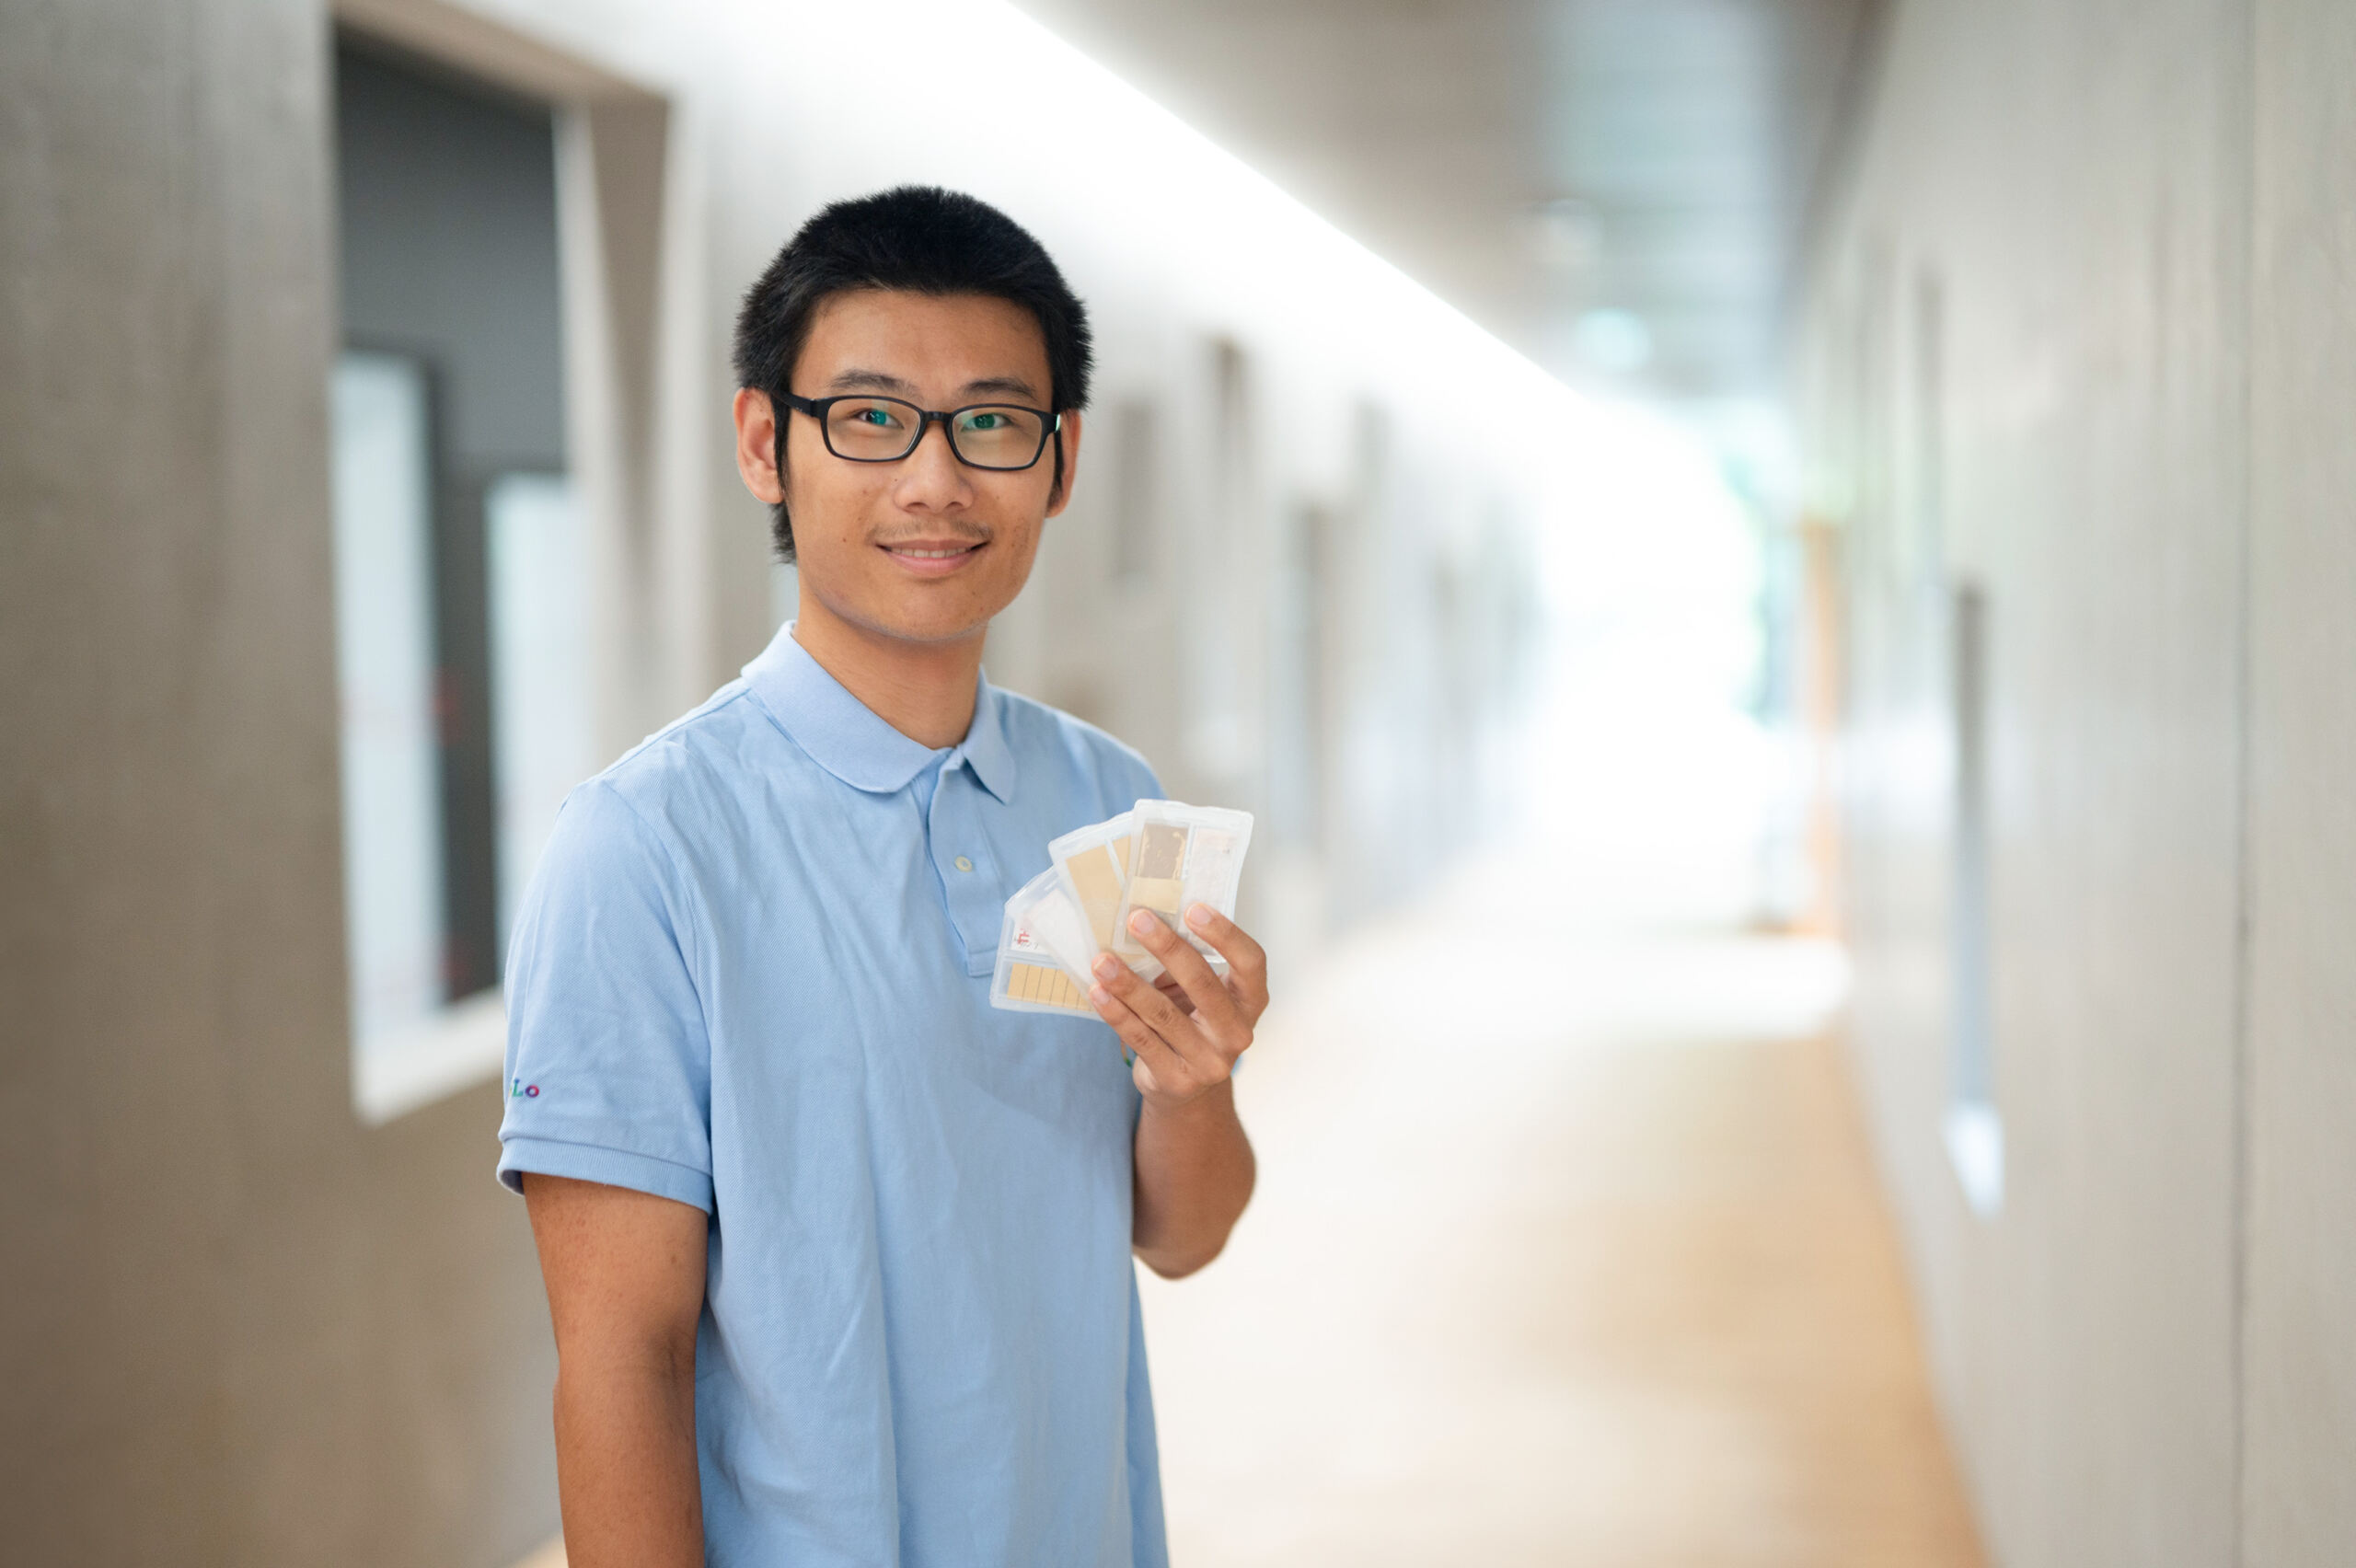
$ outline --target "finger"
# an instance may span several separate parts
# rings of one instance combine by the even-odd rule
[[[1184,1013],[1192,1014],[1194,1008],[1193,1002],[1176,978],[1166,970],[1154,981],[1155,987]]]
[[[1126,1049],[1134,1080],[1141,1093],[1169,1095],[1184,1101],[1192,1098],[1214,1080],[1203,1075],[1161,1032],[1154,1029],[1127,1004],[1101,983],[1091,986],[1091,1000]]]
[[[1224,1042],[1204,1028],[1198,1017],[1187,1017],[1170,997],[1139,979],[1113,953],[1103,953],[1095,963],[1095,977],[1165,1044],[1198,1085],[1215,1083],[1228,1076],[1228,1067],[1251,1042],[1251,1032],[1234,1023]]]
[[[1227,1032],[1237,1026],[1248,1029],[1229,992],[1196,949],[1153,915],[1140,909],[1130,916],[1129,930],[1177,981],[1193,1002],[1195,1019],[1215,1031]]]
[[[1103,980],[1090,987],[1089,996],[1101,1019],[1112,1027],[1122,1043],[1139,1062],[1158,1060],[1183,1066],[1183,1061],[1163,1038],[1145,1022],[1131,1007]]]
[[[1190,1055],[1200,1048],[1195,1037],[1202,1032],[1168,996],[1163,996],[1111,953],[1099,953],[1095,961],[1095,983],[1120,1000],[1178,1055]]]
[[[1185,915],[1188,927],[1228,960],[1230,966],[1229,983],[1254,1021],[1268,1002],[1265,949],[1231,920],[1204,903],[1191,905]]]

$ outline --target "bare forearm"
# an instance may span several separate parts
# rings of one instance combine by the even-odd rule
[[[704,1561],[694,1402],[696,1340],[705,1286],[708,1217],[699,1208],[629,1189],[536,1173],[525,1176],[525,1190],[549,1293],[559,1360],[554,1419],[561,1507],[571,1568],[701,1568]]]
[[[1149,1100],[1142,1109],[1135,1144],[1135,1206],[1133,1242],[1137,1254],[1160,1274],[1173,1278],[1195,1272],[1216,1258],[1252,1195],[1256,1171],[1254,1157],[1235,1109],[1231,1081],[1223,1081],[1177,1109],[1159,1109]]]
[[[682,1357],[675,1348],[634,1350],[592,1345],[561,1350],[554,1415],[561,1505],[571,1568],[701,1568],[704,1561],[693,1391],[693,1346],[690,1341]]]

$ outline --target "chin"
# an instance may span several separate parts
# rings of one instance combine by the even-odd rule
[[[1004,603],[993,597],[977,601],[962,594],[954,605],[930,596],[895,596],[892,602],[874,606],[875,614],[863,617],[873,629],[900,640],[921,642],[954,642],[983,633]]]

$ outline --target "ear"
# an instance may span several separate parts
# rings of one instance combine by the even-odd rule
[[[1078,409],[1063,412],[1059,427],[1054,438],[1062,455],[1061,478],[1050,495],[1045,516],[1051,517],[1057,515],[1068,506],[1077,475],[1081,435],[1082,417]]]
[[[736,432],[735,458],[739,473],[749,491],[758,500],[774,507],[784,500],[782,478],[778,468],[779,432],[774,408],[768,395],[754,388],[740,388],[734,396],[733,410]]]

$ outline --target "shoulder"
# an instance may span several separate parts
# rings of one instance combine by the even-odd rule
[[[1138,751],[1100,728],[1047,705],[1001,689],[1002,719],[1009,744],[1023,767],[1044,766],[1061,769],[1065,779],[1076,786],[1093,789],[1108,805],[1106,814],[1126,809],[1138,799],[1159,798],[1162,788],[1152,767]]]
[[[697,859],[696,848],[713,836],[733,841],[748,813],[751,793],[791,768],[790,747],[740,680],[723,686],[701,705],[650,735],[568,795],[549,853],[609,862],[618,856],[653,867]]]
[[[802,754],[785,737],[742,679],[725,684],[703,703],[648,736],[591,780],[638,813],[653,831],[688,830],[716,812],[726,817],[743,809],[745,795],[791,773]]]
[[[627,908],[662,910],[674,924],[690,920],[700,872],[714,841],[724,848],[744,836],[748,749],[759,744],[765,723],[741,682],[731,682],[697,708],[650,735],[618,760],[569,792],[538,861],[524,909],[535,921],[568,905],[616,919]]]
[[[658,793],[686,778],[709,774],[715,755],[736,752],[745,731],[757,721],[756,706],[745,683],[740,679],[725,684],[702,703],[645,737],[595,778],[627,797]]]

